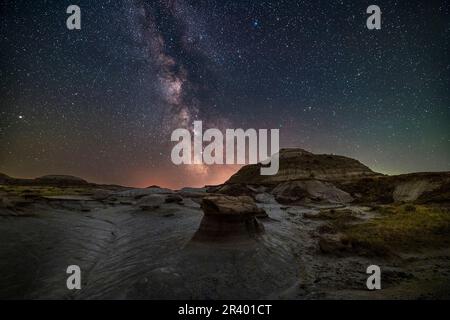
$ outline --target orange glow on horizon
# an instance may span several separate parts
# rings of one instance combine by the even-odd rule
[[[139,188],[145,188],[154,185],[171,189],[180,189],[184,187],[203,187],[207,185],[217,185],[222,184],[241,168],[241,165],[214,165],[210,166],[202,165],[187,165],[183,167],[176,167],[172,170],[159,171],[154,173],[150,173],[146,170],[137,172],[132,176],[128,185]]]

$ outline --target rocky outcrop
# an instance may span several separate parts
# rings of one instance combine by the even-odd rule
[[[11,185],[21,185],[52,186],[60,187],[77,186],[87,186],[90,184],[85,180],[75,176],[67,175],[47,175],[33,179],[26,179],[16,178],[10,177],[4,174],[0,174],[0,184]]]
[[[34,183],[39,184],[45,185],[66,186],[88,185],[87,181],[78,177],[67,175],[47,175],[34,179]]]
[[[152,210],[160,208],[160,206],[164,204],[166,200],[166,196],[159,194],[150,194],[139,199],[137,203],[137,206],[143,210]]]
[[[247,196],[231,197],[233,196],[210,196],[204,198],[201,204],[201,208],[203,209],[204,215],[198,230],[192,239],[195,241],[227,241],[246,240],[254,238],[258,234],[264,231],[264,226],[257,221],[256,216],[265,215],[264,210],[257,207],[253,199]]]
[[[4,174],[0,173],[0,184],[7,184],[12,178]]]
[[[426,172],[422,173],[415,173],[390,176],[384,176],[364,179],[337,184],[338,187],[352,195],[358,202],[369,203],[417,202],[418,203],[450,203],[450,172]]]
[[[446,177],[439,186],[431,191],[424,192],[417,198],[416,203],[425,204],[429,203],[432,204],[440,204],[450,206],[450,173],[447,173]]]
[[[260,203],[269,204],[277,204],[277,202],[272,194],[266,193],[267,192],[263,192],[255,195],[255,201]]]
[[[216,190],[215,189],[215,193],[222,194],[230,196],[249,196],[253,197],[253,196],[255,192],[246,185],[241,183],[239,184],[225,184],[221,186]]]
[[[205,193],[207,192],[207,188],[205,187],[200,188],[190,187],[184,187],[178,191],[181,193],[196,193],[194,194],[201,193]]]
[[[138,189],[130,189],[123,191],[118,192],[113,195],[119,198],[131,198],[138,199],[142,198],[146,196],[157,194],[172,194],[173,192],[172,190],[163,188],[144,188],[140,189],[136,188]]]
[[[159,194],[152,194],[142,197],[137,201],[136,205],[143,210],[151,211],[152,210],[160,208],[162,205],[167,204],[181,204],[183,203],[183,199],[180,195],[174,194],[161,194],[157,193]]]
[[[337,255],[342,254],[342,253],[351,249],[351,246],[349,242],[344,238],[343,238],[341,234],[329,234],[325,235],[321,235],[319,238],[319,243],[318,241],[319,248],[322,253],[329,254],[333,254]]]
[[[225,183],[267,184],[276,184],[287,181],[311,179],[330,181],[340,181],[358,179],[365,177],[381,176],[381,174],[374,172],[358,161],[354,159],[342,156],[325,154],[314,154],[298,148],[292,149],[281,149],[279,153],[279,172],[275,175],[269,175],[265,176],[260,174],[260,170],[261,164],[248,165],[243,167]]]
[[[354,201],[361,203],[379,203],[384,204],[396,202],[435,203],[450,203],[450,172],[430,172],[406,174],[389,176],[374,172],[357,160],[342,156],[322,154],[315,154],[301,149],[281,149],[279,153],[279,170],[277,174],[272,176],[265,176],[260,174],[261,164],[249,165],[243,167],[222,186],[216,187],[212,192],[221,193],[235,196],[240,195],[248,195],[261,202],[265,202],[266,196],[258,196],[264,192],[272,193],[279,203],[290,203],[316,201],[332,203],[346,203]],[[265,189],[259,192],[258,188]]]
[[[166,193],[173,193],[173,190],[165,188],[162,188],[158,186],[154,185],[146,188],[144,189],[149,193],[155,194]]]
[[[183,202],[183,198],[179,195],[175,194],[168,194],[165,199],[165,203],[175,203],[179,204]]]
[[[100,189],[94,189],[92,192],[92,196],[91,194],[92,199],[96,200],[101,201],[108,199],[113,193],[114,192],[110,190]]]
[[[278,202],[283,203],[292,203],[308,199],[309,200],[313,200],[331,203],[347,203],[353,201],[353,198],[346,192],[334,186],[333,184],[316,180],[307,180],[303,181],[289,181],[280,184],[272,190],[272,194],[274,194]]]
[[[417,200],[422,194],[431,192],[440,187],[441,183],[435,180],[423,178],[424,179],[416,179],[398,184],[395,188],[393,192],[393,197],[394,201],[399,202],[409,202]]]

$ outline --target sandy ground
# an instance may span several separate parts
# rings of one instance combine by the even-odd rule
[[[162,208],[151,211],[143,211],[132,204],[113,204],[70,198],[53,200],[52,205],[36,205],[30,209],[32,216],[0,216],[0,299],[7,299],[246,299],[380,299],[450,298],[450,251],[434,252],[424,255],[410,255],[394,260],[351,256],[341,257],[325,255],[318,252],[315,230],[322,222],[302,218],[303,213],[317,210],[298,206],[283,210],[280,205],[263,205],[270,217],[261,220],[267,232],[248,242],[226,244],[194,243],[190,241],[200,223],[203,214],[200,209],[176,204],[165,204]],[[369,292],[366,288],[366,267],[372,264],[378,264],[382,270],[382,290]],[[66,286],[66,267],[74,264],[80,266],[82,273],[82,290],[69,291]]]

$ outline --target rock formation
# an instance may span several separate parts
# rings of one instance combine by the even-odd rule
[[[14,178],[0,173],[0,184],[9,185],[29,185],[48,186],[59,186],[63,187],[72,186],[86,186],[90,184],[87,181],[78,177],[73,176],[69,175],[47,175],[33,179],[28,179]]]
[[[142,198],[146,196],[157,194],[172,194],[173,192],[172,190],[163,188],[143,188],[139,189],[130,189],[118,192],[113,195],[119,198],[131,198],[138,199]]]
[[[277,201],[281,203],[291,203],[307,199],[332,203],[347,203],[352,201],[353,199],[348,193],[336,187],[331,183],[315,180],[305,180],[303,181],[290,181],[284,182],[278,185],[272,190],[272,194],[274,194]]]
[[[405,202],[428,203],[450,203],[450,172],[425,172],[423,173],[416,173],[388,176],[375,177],[337,183],[337,187],[347,192],[353,196],[356,201],[366,203],[382,203]]]
[[[143,210],[151,210],[158,209],[161,205],[165,203],[166,197],[166,196],[159,194],[151,194],[143,197],[138,200],[137,205]]]
[[[12,178],[4,174],[0,173],[0,184],[7,184],[8,181],[12,179]]]
[[[255,195],[255,201],[260,203],[269,204],[275,204],[277,203],[273,195],[265,192],[262,192]]]
[[[83,185],[87,185],[88,183],[87,181],[82,179],[78,177],[67,175],[46,175],[35,179],[34,181],[36,184],[51,185],[62,186]]]
[[[179,195],[175,194],[168,194],[165,199],[165,203],[175,203],[179,204],[183,202],[183,198]]]
[[[357,160],[342,156],[311,153],[302,149],[281,149],[279,153],[280,159],[280,168],[278,174],[271,176],[260,175],[260,164],[248,165],[243,167],[222,186],[216,187],[213,192],[231,195],[248,195],[262,202],[260,194],[264,192],[270,192],[279,203],[294,203],[314,201],[333,203],[346,203],[354,201],[361,203],[378,203],[411,202],[425,203],[429,202],[450,203],[450,172],[417,173],[389,176],[374,172]],[[259,192],[259,188],[266,188]]]
[[[366,177],[370,177],[381,176],[381,174],[374,172],[355,159],[336,155],[318,154],[314,154],[298,148],[293,149],[281,149],[279,153],[280,168],[276,175],[269,175],[265,176],[260,174],[260,168],[261,164],[248,165],[243,167],[225,183],[236,183],[259,184],[276,184],[287,181],[307,179],[313,179],[331,181],[337,181],[359,179]]]
[[[417,200],[422,194],[428,193],[433,191],[439,188],[442,184],[443,180],[448,183],[450,180],[450,176],[447,175],[447,177],[445,180],[445,173],[438,179],[434,179],[431,177],[421,177],[423,178],[415,177],[407,181],[397,184],[393,192],[393,197],[394,201],[403,202],[408,202]]]
[[[233,196],[208,196],[203,199],[201,206],[204,212],[204,215],[198,230],[192,239],[195,241],[212,241],[247,240],[264,231],[264,226],[257,221],[256,216],[260,216],[265,214],[264,210],[257,207],[253,199],[247,196],[231,197]]]

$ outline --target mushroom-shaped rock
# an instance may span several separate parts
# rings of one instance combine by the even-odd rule
[[[264,232],[264,226],[255,217],[265,214],[264,210],[257,207],[253,199],[247,196],[240,196],[236,197],[230,196],[209,196],[202,199],[201,206],[204,212],[204,216],[202,220],[199,228],[193,238],[194,241],[227,241],[252,239],[255,235]]]

